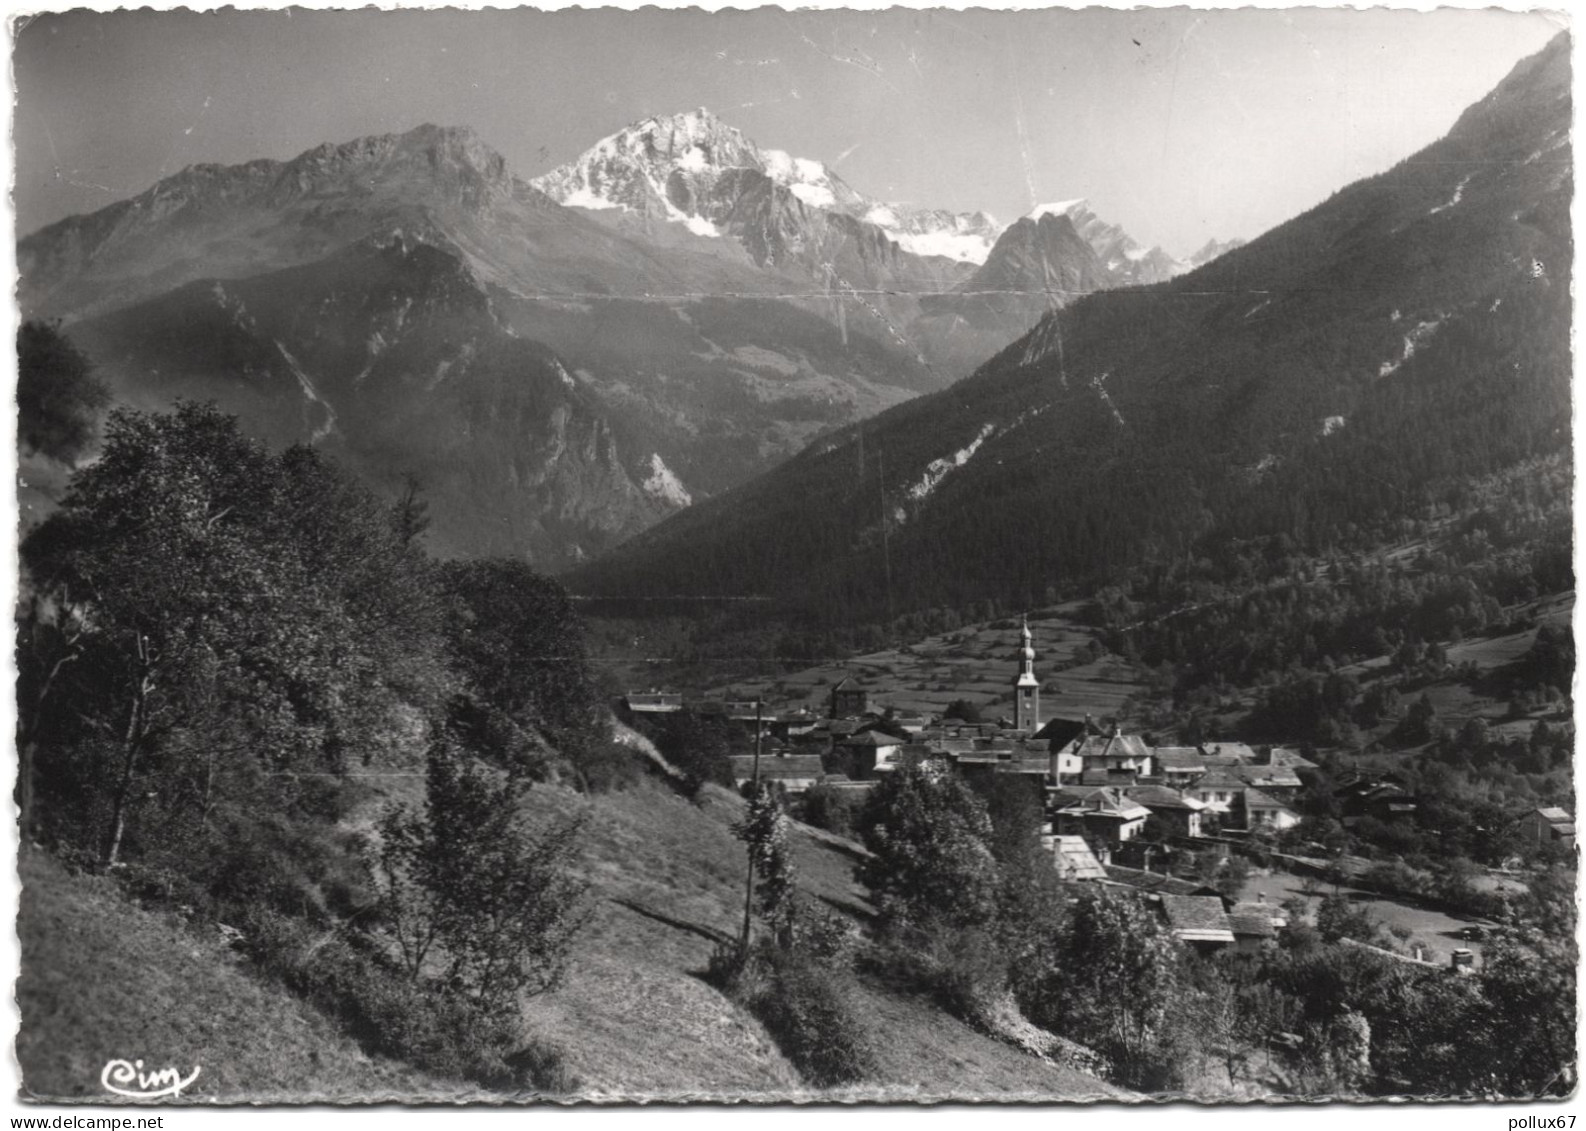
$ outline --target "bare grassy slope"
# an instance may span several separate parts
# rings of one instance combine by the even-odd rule
[[[22,1020],[15,1048],[23,1073],[22,1094],[33,1099],[113,1100],[100,1084],[100,1073],[111,1059],[143,1060],[148,1071],[175,1066],[185,1078],[196,1065],[202,1071],[182,1102],[248,1102],[373,1099],[413,1094],[457,1096],[465,1091],[396,1063],[367,1056],[327,1020],[283,990],[250,977],[218,936],[208,940],[131,903],[105,878],[69,875],[59,862],[25,849],[18,860],[23,886],[18,923],[22,970],[15,987]]]
[[[184,1099],[227,1102],[460,1098],[469,1090],[366,1055],[312,1009],[249,974],[222,942],[132,904],[104,878],[70,875],[53,859],[30,850],[22,855],[22,975],[16,987],[24,1023],[17,1044],[26,1095],[41,1099],[102,1099],[99,1074],[110,1059],[142,1059],[149,1068],[202,1066],[201,1076]],[[596,1099],[816,1098],[759,1023],[700,977],[718,941],[735,938],[741,924],[745,856],[729,827],[743,809],[740,799],[712,785],[692,804],[650,778],[628,790],[591,799],[550,785],[532,789],[525,804],[538,822],[581,809],[588,811],[582,865],[595,897],[595,916],[580,941],[566,985],[526,1006],[526,1029],[561,1048],[583,1096]],[[889,1096],[901,1099],[1012,1098],[1082,1099],[1120,1095],[1102,1081],[1043,1061],[968,1028],[923,998],[868,984],[860,987],[860,1012],[872,1029],[881,1070],[878,1078],[841,1096]],[[828,834],[798,826],[792,842],[805,895],[863,920],[871,911],[852,869],[863,848]],[[386,782],[385,799],[411,801],[415,778]]]
[[[735,936],[741,925],[745,859],[742,845],[729,832],[743,804],[726,791],[707,786],[697,806],[648,780],[636,789],[593,799],[584,862],[600,904],[563,989],[531,1003],[526,1015],[535,1034],[559,1044],[588,1095],[664,1098],[755,1095],[814,1098],[757,1021],[700,979],[716,940]],[[1082,1073],[1053,1066],[972,1030],[926,1001],[865,985],[862,1013],[873,1027],[882,1076],[852,1094],[936,1099],[954,1097],[1071,1099],[1119,1095],[1118,1090]],[[860,846],[797,825],[794,846],[800,887],[808,896],[861,918],[870,912],[865,892],[852,877]],[[529,803],[539,816],[589,802],[554,788],[536,788]]]

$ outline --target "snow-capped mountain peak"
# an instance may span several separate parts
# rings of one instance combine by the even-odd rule
[[[1052,202],[1039,205],[1026,214],[1026,218],[1038,222],[1044,215],[1066,215],[1072,218],[1076,212],[1084,211],[1088,213],[1088,201],[1082,197],[1074,199]]]
[[[1003,228],[983,212],[962,213],[875,201],[852,188],[826,163],[778,149],[761,148],[705,108],[645,119],[601,140],[575,160],[532,180],[531,184],[564,205],[593,210],[619,209],[715,232],[721,209],[706,208],[717,183],[732,170],[757,172],[783,188],[806,207],[848,215],[877,226],[904,250],[919,256],[940,256],[975,264],[983,263]]]
[[[706,235],[697,222],[703,219],[673,199],[680,195],[674,177],[713,180],[724,170],[734,168],[764,169],[764,162],[755,146],[734,128],[722,122],[704,108],[668,116],[657,116],[641,120],[599,141],[577,159],[530,181],[533,186],[564,205],[595,210],[620,209],[684,223]]]
[[[617,210],[684,225],[703,237],[730,234],[739,195],[768,180],[805,208],[845,215],[874,226],[907,253],[983,266],[1007,227],[985,212],[960,212],[871,199],[850,186],[826,163],[778,149],[763,148],[703,107],[678,114],[645,118],[603,139],[573,161],[536,178],[530,183],[562,204],[594,211]],[[1199,262],[1180,261],[1159,248],[1142,246],[1120,227],[1098,218],[1085,198],[1041,203],[1024,216],[1037,224],[1046,216],[1068,217],[1083,240],[1092,247],[1107,269],[1125,283],[1155,282],[1186,271]]]

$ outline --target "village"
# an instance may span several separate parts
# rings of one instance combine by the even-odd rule
[[[982,787],[1004,774],[1026,784],[1043,808],[1042,844],[1060,881],[1133,890],[1151,906],[1179,939],[1201,951],[1256,952],[1277,942],[1299,900],[1313,905],[1326,889],[1370,904],[1405,945],[1397,951],[1346,941],[1417,966],[1471,974],[1480,963],[1480,940],[1503,928],[1495,922],[1369,891],[1369,863],[1332,845],[1294,840],[1304,818],[1293,803],[1307,790],[1329,789],[1345,829],[1361,822],[1414,823],[1419,803],[1402,774],[1362,769],[1323,783],[1316,763],[1293,747],[1220,741],[1191,746],[1157,745],[1111,721],[1043,715],[1031,629],[1021,622],[1010,683],[1012,714],[991,722],[896,709],[846,677],[829,687],[824,715],[805,706],[776,710],[760,699],[686,701],[682,694],[661,691],[629,692],[619,705],[622,716],[639,721],[691,710],[735,724],[756,751],[730,755],[732,780],[742,792],[764,783],[793,803],[815,788],[859,800],[884,776],[905,765],[935,763]],[[1562,808],[1546,807],[1515,815],[1516,832],[1527,844],[1574,847],[1574,818]],[[1490,876],[1492,891],[1519,894],[1519,879]]]

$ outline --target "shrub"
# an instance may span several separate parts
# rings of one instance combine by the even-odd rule
[[[763,989],[748,1003],[783,1052],[809,1083],[819,1087],[833,1087],[860,1081],[875,1073],[875,1060],[868,1033],[853,999],[851,982],[847,976],[795,952],[769,947],[761,951],[768,970]]]
[[[825,783],[819,783],[805,791],[800,806],[800,816],[805,823],[841,836],[852,836],[860,800],[849,792],[837,789]]]
[[[276,978],[316,1008],[334,1018],[367,1051],[396,1058],[439,1075],[472,1081],[497,1090],[573,1091],[578,1086],[562,1065],[558,1050],[539,1042],[524,1042],[516,1026],[507,1016],[490,1012],[472,999],[408,981],[365,936],[357,933],[318,935],[293,919],[261,909],[244,920],[242,948],[266,974]]]
[[[577,772],[580,786],[584,792],[597,794],[621,791],[638,783],[645,776],[645,766],[641,755],[625,745],[607,740],[597,740],[580,747],[570,746],[562,751]]]
[[[472,1000],[487,1012],[510,1014],[522,995],[543,993],[559,985],[575,938],[588,919],[585,884],[573,877],[569,866],[577,850],[581,823],[577,817],[536,835],[523,826],[518,804],[521,785],[510,778],[500,783],[443,744],[431,751],[426,806],[422,816],[398,806],[380,824],[380,841],[368,858],[381,891],[380,910],[401,956],[401,965],[414,984],[434,984]]]

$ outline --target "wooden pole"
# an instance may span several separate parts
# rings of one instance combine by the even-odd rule
[[[748,862],[744,916],[740,949],[741,955],[746,958],[748,954],[751,933],[755,872],[754,842],[750,840],[747,845]],[[757,696],[756,703],[756,727],[750,803],[751,807],[759,797],[763,707],[763,699]]]

